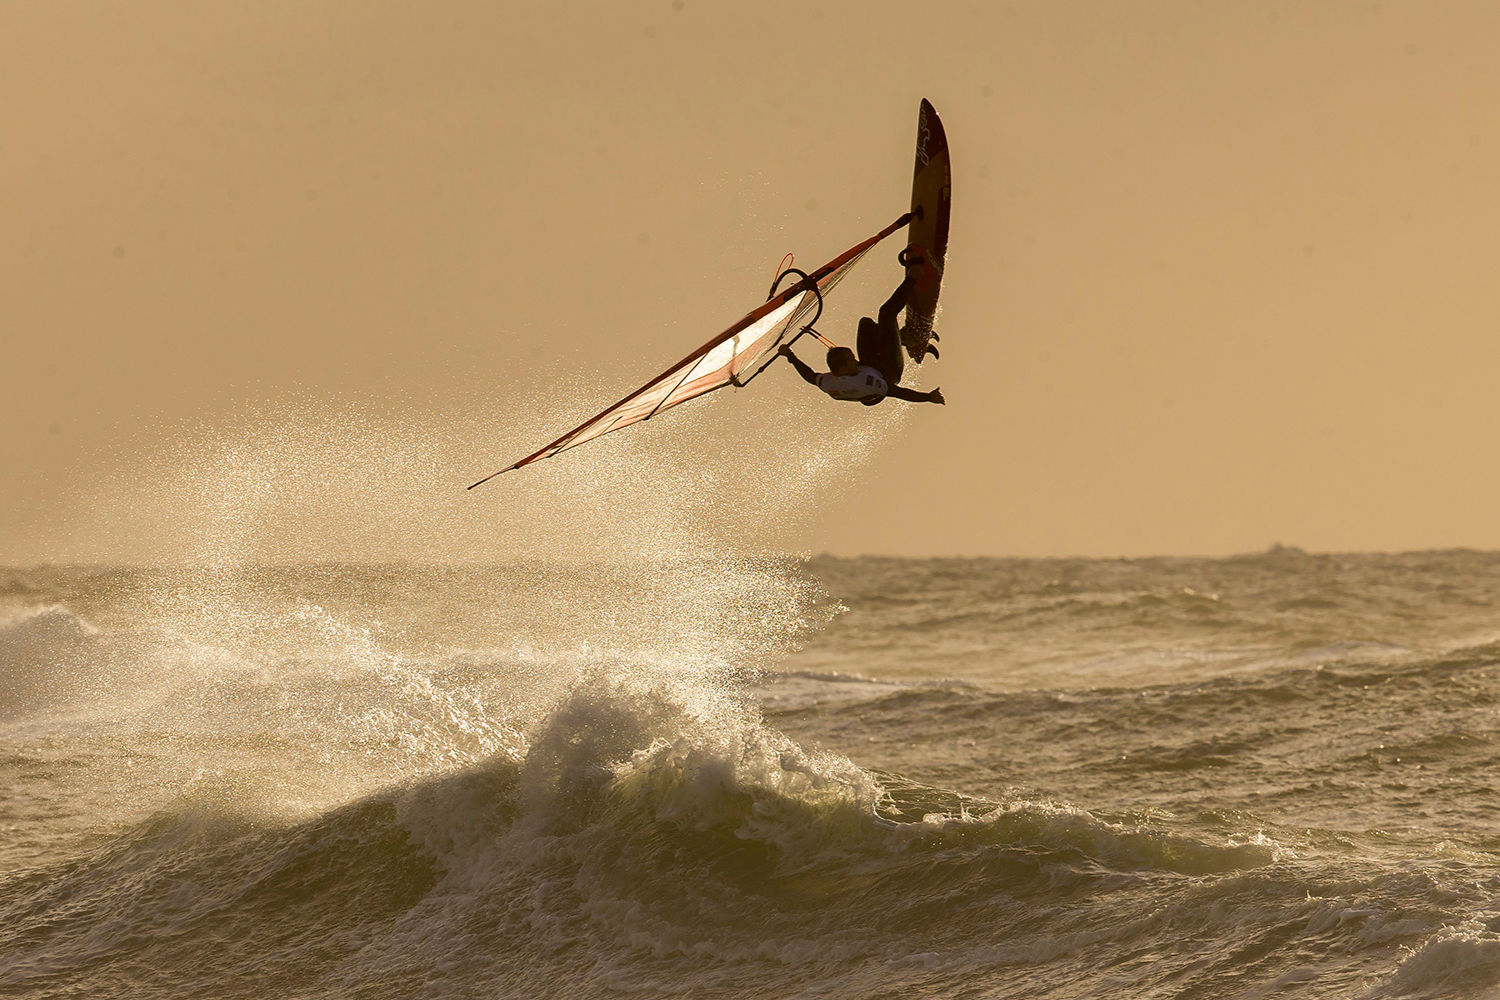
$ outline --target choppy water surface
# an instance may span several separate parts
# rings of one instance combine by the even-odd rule
[[[1464,552],[1330,557],[1280,552],[1225,560],[739,560],[473,569],[341,566],[193,571],[33,569],[0,572],[0,995],[26,997],[830,996],[1033,997],[1500,997],[1500,725],[1500,555]]]

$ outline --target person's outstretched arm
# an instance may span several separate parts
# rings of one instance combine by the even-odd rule
[[[783,345],[779,350],[780,354],[786,357],[804,380],[810,384],[817,385],[817,373],[797,357],[792,351],[789,345]]]
[[[940,389],[935,389],[930,392],[920,392],[897,385],[888,388],[887,396],[910,402],[930,402],[945,405],[945,400],[942,395]]]

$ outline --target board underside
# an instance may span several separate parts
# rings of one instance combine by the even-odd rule
[[[926,354],[932,337],[948,243],[951,189],[949,149],[942,123],[932,105],[925,98],[920,105],[911,209],[912,217],[908,230],[908,248],[919,252],[907,266],[914,283],[907,304],[901,342],[911,358],[919,364]]]

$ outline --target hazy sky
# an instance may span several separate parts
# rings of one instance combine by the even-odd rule
[[[1326,550],[1500,545],[1497,368],[1500,357],[1500,124],[1500,4],[1476,2],[707,3],[269,2],[239,3],[0,3],[0,337],[0,562],[204,558],[510,558],[590,545],[691,549],[699,537],[836,553],[1090,555],[1238,552],[1281,542]],[[919,381],[942,387],[951,405],[867,409],[821,400],[788,369],[465,494],[462,486],[532,450],[658,371],[758,302],[785,250],[811,266],[876,230],[906,208],[917,103],[926,95],[942,114],[952,147],[954,217],[940,328],[944,355]],[[900,278],[892,247],[881,247],[832,302],[823,329],[844,339]]]

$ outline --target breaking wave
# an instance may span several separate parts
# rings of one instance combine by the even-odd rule
[[[119,982],[154,982],[175,994],[203,990],[222,996],[253,995],[268,988],[355,996],[380,984],[405,983],[415,992],[435,967],[469,985],[537,996],[561,995],[578,986],[663,990],[674,984],[729,991],[741,962],[778,977],[843,977],[853,962],[922,970],[928,949],[953,947],[962,930],[1022,919],[1032,900],[1100,890],[1148,892],[1157,880],[1260,869],[1275,860],[1269,845],[1208,844],[1046,801],[983,801],[860,768],[837,754],[807,750],[764,724],[752,703],[705,686],[596,671],[566,691],[521,745],[456,771],[403,784],[300,822],[285,823],[259,809],[254,791],[238,782],[206,780],[186,790],[173,805],[73,861],[11,876],[0,888],[4,951],[13,958],[0,983],[39,996],[82,989],[101,997]],[[207,980],[198,955],[209,940],[221,953]]]

